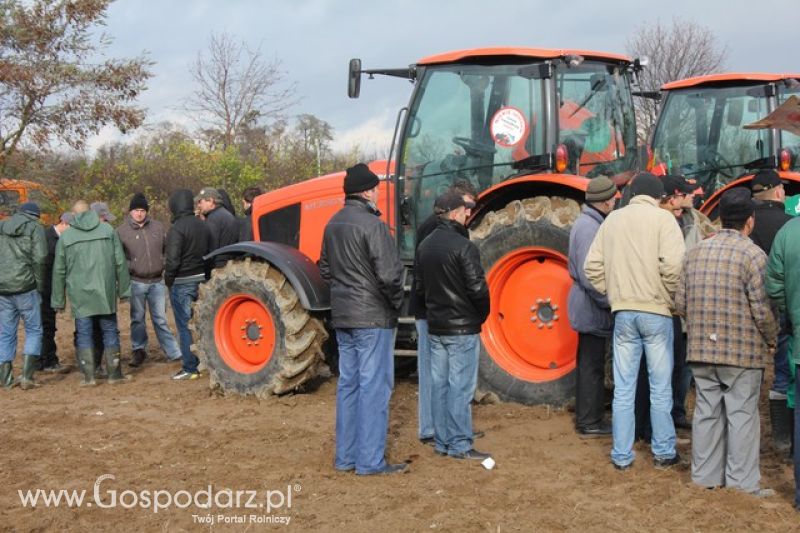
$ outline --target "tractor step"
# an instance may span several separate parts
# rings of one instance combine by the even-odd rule
[[[394,352],[395,356],[404,357],[417,357],[417,350],[407,349],[395,349]]]

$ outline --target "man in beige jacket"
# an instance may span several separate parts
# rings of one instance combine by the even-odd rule
[[[607,295],[615,320],[613,336],[615,382],[612,423],[613,441],[611,460],[616,468],[626,470],[634,462],[634,399],[641,356],[644,351],[650,379],[653,464],[658,468],[667,468],[680,461],[675,446],[675,431],[671,415],[672,401],[671,378],[673,363],[673,323],[674,296],[679,278],[685,247],[682,233],[673,215],[659,207],[659,201],[664,195],[664,187],[659,179],[647,172],[636,176],[630,186],[632,199],[629,205],[610,214],[602,224],[589,250],[584,267],[588,280],[601,293]]]

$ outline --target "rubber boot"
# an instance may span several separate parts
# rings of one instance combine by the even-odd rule
[[[106,350],[103,355],[105,360],[107,375],[108,376],[107,380],[109,384],[116,384],[123,383],[130,380],[131,376],[124,376],[122,372],[122,368],[119,349],[114,350]]]
[[[23,362],[23,368],[20,381],[20,387],[24,390],[33,389],[39,385],[35,383],[33,378],[39,356],[25,355]]]
[[[6,362],[1,364],[0,365],[0,387],[7,389],[11,389],[14,384],[14,379],[13,375],[12,362]]]
[[[96,386],[95,375],[95,370],[93,350],[90,348],[76,349],[76,356],[80,363],[80,368],[85,377],[81,382],[81,386]]]
[[[107,367],[103,365],[103,356],[104,352],[102,348],[95,346],[93,349],[93,360],[95,372],[95,377],[99,379],[103,379],[107,377]]]
[[[770,391],[769,407],[772,432],[773,445],[776,451],[783,453],[789,450],[791,445],[792,420],[794,415],[793,410],[788,408],[785,395],[780,395],[784,398],[777,398],[778,394]]]

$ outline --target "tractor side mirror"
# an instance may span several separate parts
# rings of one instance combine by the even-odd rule
[[[348,78],[348,98],[358,98],[360,94],[361,68],[361,60],[357,58],[352,58],[349,63]]]

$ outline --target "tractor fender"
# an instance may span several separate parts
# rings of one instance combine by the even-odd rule
[[[468,226],[472,227],[477,225],[488,212],[500,209],[513,200],[520,200],[537,196],[563,196],[576,200],[579,204],[583,203],[586,189],[590,180],[583,177],[566,174],[545,173],[522,176],[502,182],[486,190],[479,196],[476,209],[473,210]]]
[[[297,249],[281,243],[273,242],[255,242],[251,241],[234,244],[218,249],[203,258],[207,261],[222,254],[241,256],[247,255],[257,257],[269,263],[284,275],[297,293],[302,306],[309,311],[326,311],[330,309],[330,294],[329,285],[322,279],[318,266],[309,258]]]

